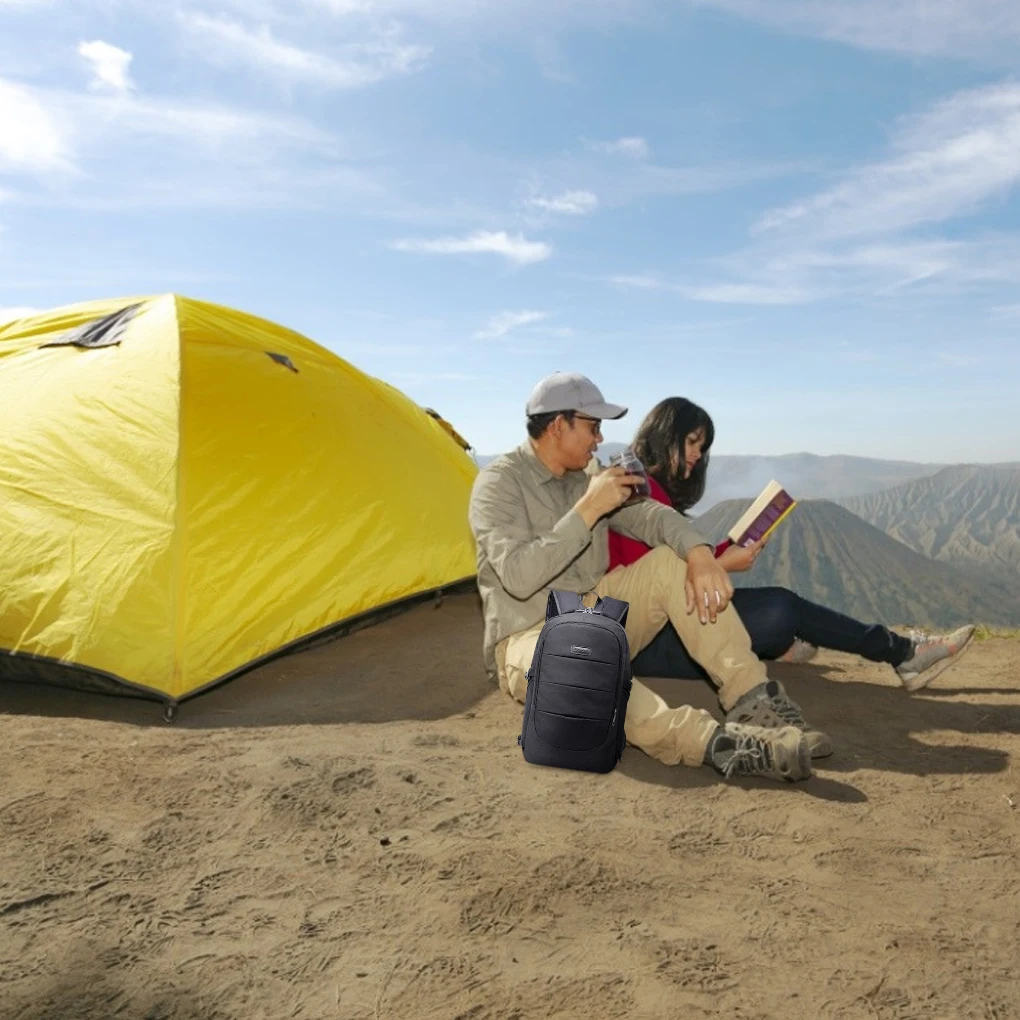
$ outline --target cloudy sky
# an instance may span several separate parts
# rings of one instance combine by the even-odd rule
[[[100,297],[173,291],[242,308],[295,328],[445,414],[485,454],[507,449],[523,437],[523,404],[534,381],[554,370],[584,370],[632,414],[605,432],[622,441],[657,399],[680,393],[706,406],[716,421],[718,453],[840,453],[931,461],[1020,461],[1020,198],[1020,4],[1009,0],[378,0],[0,0],[0,316]]]

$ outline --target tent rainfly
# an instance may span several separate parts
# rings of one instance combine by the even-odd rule
[[[436,414],[297,333],[236,310],[172,295],[80,304],[0,326],[0,677],[104,688],[128,686],[175,703],[302,642],[384,607],[469,579],[476,569],[466,509],[477,467],[455,429]]]

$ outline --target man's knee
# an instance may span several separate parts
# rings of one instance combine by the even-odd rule
[[[519,702],[524,703],[527,691],[527,683],[526,672],[515,666],[510,666],[500,674],[500,686],[503,691]]]
[[[645,569],[649,571],[652,577],[669,585],[686,581],[686,563],[674,550],[667,546],[656,546],[638,562],[645,562]]]
[[[684,561],[679,557],[673,549],[668,546],[662,545],[653,548],[646,556],[650,563],[659,566],[671,567],[676,563],[685,565]]]
[[[527,686],[526,672],[530,668],[541,628],[532,628],[531,630],[515,634],[504,640],[497,649],[497,662],[500,688],[518,701],[523,702],[526,696]]]

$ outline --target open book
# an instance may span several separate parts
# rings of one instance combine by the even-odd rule
[[[776,480],[772,480],[730,530],[726,540],[715,548],[716,557],[732,545],[748,546],[770,534],[779,523],[787,516],[797,503]]]

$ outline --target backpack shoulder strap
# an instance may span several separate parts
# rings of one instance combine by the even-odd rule
[[[625,601],[619,600],[606,596],[601,599],[599,609],[602,615],[618,622],[622,626],[626,625],[629,607],[629,603]]]
[[[580,595],[572,591],[550,590],[547,603],[546,621],[563,614],[580,610],[583,606]]]

